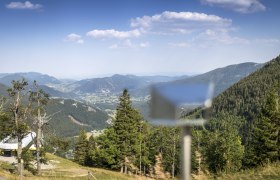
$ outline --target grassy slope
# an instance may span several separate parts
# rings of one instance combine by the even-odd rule
[[[117,172],[107,170],[103,169],[83,167],[71,161],[55,156],[51,154],[46,154],[51,163],[55,165],[55,169],[51,170],[43,170],[42,176],[35,176],[28,174],[25,177],[25,179],[32,180],[56,180],[63,179],[82,180],[86,180],[88,171],[92,172],[93,175],[99,180],[125,180],[140,179],[139,177],[133,176],[124,175]],[[280,179],[280,162],[274,163],[265,167],[261,167],[254,169],[250,170],[246,170],[238,173],[224,174],[219,175],[216,177],[212,177],[205,175],[193,176],[193,179],[199,179],[197,180],[206,179],[239,179],[249,180],[253,179],[268,180]],[[0,168],[0,178],[3,177],[7,179],[18,179],[16,175],[11,174],[8,172]]]
[[[280,162],[276,163],[274,163],[266,166],[264,167],[259,167],[254,169],[248,170],[243,171],[238,173],[232,174],[221,175],[218,179],[238,179],[251,180],[255,179],[268,180],[273,180],[280,179]]]
[[[203,174],[201,175],[193,175],[193,179],[196,180],[206,180],[210,179],[225,180],[279,180],[280,178],[280,162],[276,163],[274,163],[266,166],[264,167],[259,167],[254,169],[246,170],[237,173],[233,173],[225,174],[225,173],[215,176],[216,177]]]
[[[129,180],[136,179],[136,177],[132,176],[124,175],[117,172],[102,169],[94,168],[90,168],[81,166],[71,161],[55,156],[51,154],[47,154],[47,158],[49,159],[51,163],[55,165],[55,168],[51,170],[43,170],[42,175],[43,176],[34,176],[30,174],[26,174],[25,179],[32,180],[48,180],[67,179],[87,180],[88,176],[87,175],[89,170],[98,180]],[[17,176],[9,173],[0,168],[0,177],[3,177],[9,179],[17,179]]]

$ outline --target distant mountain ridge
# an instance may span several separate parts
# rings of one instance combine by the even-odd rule
[[[25,73],[20,73],[0,74],[0,83],[1,83],[7,86],[10,86],[12,80],[19,80],[23,78],[24,78],[30,82],[28,83],[32,83],[35,79],[36,80],[38,84],[42,85],[51,84],[57,84],[61,83],[61,81],[54,77],[48,75],[35,72],[23,72]]]
[[[130,94],[134,97],[145,97],[149,95],[150,91],[149,85],[159,83],[181,83],[185,84],[192,83],[207,83],[211,81],[215,84],[215,95],[219,94],[232,85],[241,79],[247,76],[251,73],[261,68],[264,65],[250,62],[232,65],[231,65],[213,70],[206,73],[194,76],[180,76],[176,77],[162,76],[146,76],[124,75],[115,74],[115,75],[109,77],[86,79],[78,81],[68,80],[60,80],[51,76],[33,72],[27,73],[0,74],[0,83],[10,87],[12,80],[18,80],[24,78],[28,80],[30,85],[35,79],[42,88],[53,97],[80,99],[86,99],[82,97],[92,94],[96,96],[102,94],[107,96],[116,95],[118,96],[125,88],[129,90]]]
[[[125,89],[125,88],[131,91],[151,85],[152,83],[165,82],[181,79],[186,76],[179,77],[157,76],[145,76],[125,75],[121,75],[117,74],[110,77],[98,78],[88,79],[75,82],[70,85],[75,87],[74,92],[79,93],[111,93],[116,94],[114,93],[119,93]]]
[[[248,76],[239,81],[235,84],[216,97],[213,101],[212,113],[215,114],[219,112],[229,112],[229,113],[241,116],[246,117],[247,120],[252,120],[258,116],[261,111],[261,108],[265,102],[267,93],[268,93],[276,82],[280,83],[280,55],[274,59],[264,64],[264,66]]]
[[[217,110],[226,106],[223,101],[219,101],[220,97],[225,98],[227,95],[228,88],[241,79],[256,71],[264,66],[264,64],[250,63],[241,63],[243,64],[231,65],[223,68],[219,68],[203,74],[190,77],[183,76],[179,77],[157,76],[145,76],[123,75],[114,75],[110,77],[88,79],[79,81],[61,81],[54,77],[37,73],[26,73],[4,74],[0,74],[0,94],[7,97],[7,89],[11,84],[11,80],[18,80],[23,77],[27,79],[31,84],[33,80],[36,80],[42,89],[51,95],[51,97],[57,97],[52,99],[46,110],[50,113],[54,113],[60,111],[50,122],[50,128],[55,131],[58,135],[65,136],[77,135],[80,129],[92,130],[93,129],[102,129],[106,127],[109,116],[105,109],[113,110],[119,93],[125,88],[129,89],[130,94],[134,97],[144,97],[149,95],[149,86],[154,83],[196,83],[213,81],[216,85],[216,89],[215,94],[217,95],[224,91],[215,101],[214,109]],[[142,98],[137,100],[137,107],[147,118],[149,106],[147,101],[140,102]],[[95,98],[91,102],[87,101],[90,97],[99,98],[107,98],[103,104],[105,108],[102,110],[99,108],[101,104],[96,105],[88,105],[85,101],[91,104],[95,104]],[[114,95],[115,100],[111,102],[111,106],[106,106],[111,101],[106,101],[111,98],[111,95]],[[75,101],[83,98],[83,102]],[[90,94],[96,94],[93,96]]]
[[[248,62],[244,63],[231,65],[213,70],[203,74],[184,79],[173,82],[171,83],[180,83],[184,84],[193,83],[206,83],[210,82],[214,83],[215,87],[215,93],[214,91],[215,96],[216,96],[228,88],[235,83],[257,70],[261,68],[265,64],[260,64],[251,62]]]

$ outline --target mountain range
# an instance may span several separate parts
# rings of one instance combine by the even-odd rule
[[[0,74],[0,93],[5,96],[7,95],[6,90],[10,85],[12,80],[18,80],[23,77],[30,82],[36,80],[42,89],[53,97],[47,108],[48,114],[57,113],[49,123],[52,131],[61,136],[69,136],[78,134],[80,129],[92,130],[93,129],[102,129],[106,127],[112,114],[107,114],[115,109],[119,95],[125,87],[128,89],[132,97],[133,102],[138,110],[140,110],[147,119],[149,112],[149,107],[148,102],[149,98],[143,98],[149,96],[149,85],[157,83],[196,83],[213,81],[216,85],[215,95],[219,94],[232,85],[253,72],[261,68],[264,64],[248,63],[241,63],[243,64],[232,65],[214,70],[206,73],[194,76],[182,76],[178,77],[158,76],[145,76],[123,75],[114,75],[110,77],[88,79],[77,81],[70,80],[64,81],[48,75],[37,73],[26,73]]]

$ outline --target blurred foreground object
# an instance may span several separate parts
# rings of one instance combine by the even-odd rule
[[[156,125],[175,126],[180,126],[183,128],[183,132],[182,139],[183,146],[182,154],[183,152],[182,171],[182,179],[187,180],[191,178],[191,134],[190,127],[196,125],[203,125],[207,120],[202,118],[200,119],[189,118],[179,119],[182,117],[182,113],[186,114],[191,113],[194,109],[199,108],[206,109],[210,108],[212,104],[212,100],[214,89],[214,83],[204,84],[189,84],[175,83],[173,84],[160,84],[152,86],[151,91],[151,115],[152,123]]]

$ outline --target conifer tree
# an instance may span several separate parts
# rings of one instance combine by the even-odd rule
[[[173,176],[177,175],[179,172],[180,163],[179,161],[181,153],[180,152],[179,139],[180,141],[180,132],[178,128],[173,128],[159,126],[159,127],[153,127],[149,136],[149,159],[153,162],[154,166],[156,161],[155,157],[159,154],[163,155],[162,156],[162,163],[164,170],[168,172]]]
[[[88,142],[86,133],[83,129],[80,133],[77,144],[76,145],[74,153],[74,160],[78,163],[82,165],[85,165],[85,161],[88,153]]]
[[[104,133],[99,136],[96,140],[98,145],[98,147],[96,147],[96,151],[94,151],[90,152],[91,161],[94,162],[94,166],[101,167],[109,168],[115,170],[119,169],[120,167],[119,160],[120,162],[120,153],[121,149],[118,148],[117,139],[116,133],[115,132],[112,126],[107,129],[106,129]]]
[[[204,130],[203,135],[203,142],[204,150],[203,154],[207,165],[210,171],[214,173],[223,172],[236,172],[241,168],[242,164],[242,160],[244,156],[244,146],[242,145],[241,138],[238,134],[238,130],[240,126],[244,120],[238,117],[226,114],[220,114],[215,118],[211,119],[208,125],[208,130]]]
[[[90,136],[89,140],[88,141],[88,150],[85,162],[85,165],[90,166],[95,166],[97,165],[96,161],[97,159],[96,155],[97,151],[97,144],[96,139],[92,136],[94,135]]]
[[[252,140],[248,148],[249,150],[248,154],[251,155],[250,158],[247,158],[247,165],[251,166],[264,165],[269,162],[271,162],[279,160],[279,124],[280,118],[279,113],[280,115],[279,108],[279,93],[278,95],[279,87],[277,83],[273,87],[268,94],[265,105],[263,106],[261,114],[254,125],[252,137]]]
[[[113,121],[113,125],[112,127],[114,132],[116,136],[116,141],[117,149],[119,149],[120,150],[118,160],[118,164],[121,168],[121,172],[126,173],[128,172],[128,168],[132,166],[134,161],[135,161],[137,149],[138,149],[137,144],[139,143],[139,139],[138,141],[140,131],[139,127],[141,126],[141,122],[143,121],[142,117],[139,112],[132,107],[132,103],[130,99],[130,96],[127,89],[125,89],[119,99],[119,103],[117,107],[117,111],[115,120]]]

